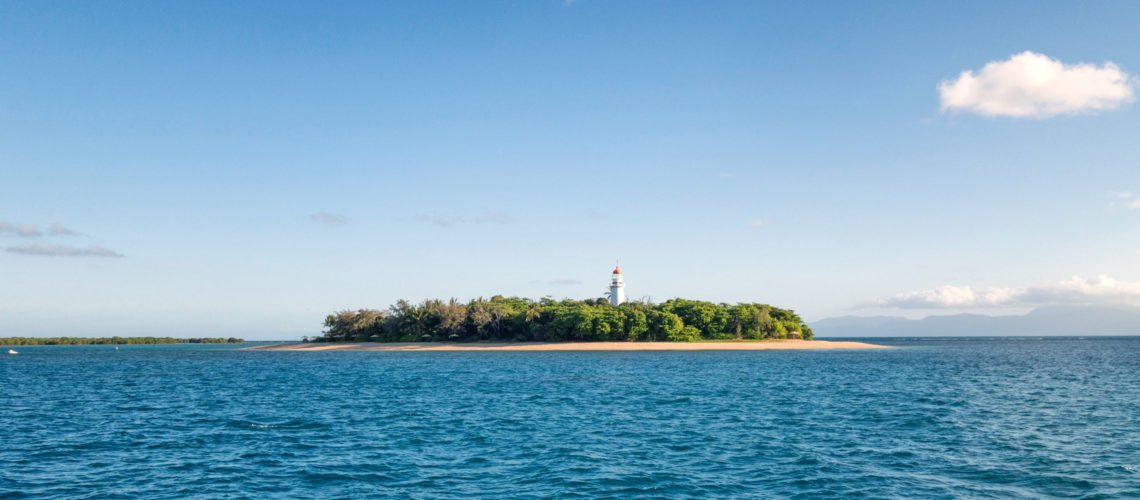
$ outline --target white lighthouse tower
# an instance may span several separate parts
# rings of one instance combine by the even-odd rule
[[[617,306],[625,302],[624,282],[622,272],[618,264],[613,270],[609,296],[610,301],[612,305]]]

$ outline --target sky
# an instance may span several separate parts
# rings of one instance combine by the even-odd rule
[[[1134,102],[1140,70],[1137,2],[717,2],[538,0],[506,2],[0,2],[0,336],[97,335],[241,336],[248,339],[287,339],[317,333],[326,313],[343,308],[385,307],[396,300],[503,295],[582,298],[604,295],[614,262],[621,261],[629,297],[766,303],[794,309],[809,321],[848,314],[918,317],[959,312],[1014,313],[1053,303],[1140,303],[1140,110]]]

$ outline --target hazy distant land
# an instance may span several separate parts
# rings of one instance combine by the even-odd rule
[[[849,316],[830,318],[812,322],[812,326],[818,335],[824,337],[895,337],[918,336],[1047,336],[1140,335],[1140,308],[1126,305],[1111,306],[1055,306],[1039,308],[1023,315],[994,316],[973,314],[935,315],[919,320],[887,316]]]

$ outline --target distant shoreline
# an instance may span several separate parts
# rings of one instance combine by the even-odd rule
[[[27,347],[38,346],[104,345],[161,345],[184,344],[234,344],[245,343],[244,339],[232,337],[227,338],[219,337],[185,338],[163,337],[125,337],[116,336],[112,337],[0,337],[0,346],[23,346]]]
[[[687,342],[521,342],[515,343],[493,342],[453,343],[433,342],[372,343],[364,342],[302,343],[289,343],[250,347],[245,350],[312,352],[323,351],[517,351],[735,351],[758,350],[815,350],[838,349],[885,349],[889,346],[850,341],[786,340],[771,340],[767,341]]]

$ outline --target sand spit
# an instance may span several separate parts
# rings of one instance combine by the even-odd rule
[[[569,351],[728,351],[751,350],[810,350],[833,349],[881,349],[890,347],[860,342],[842,341],[822,341],[785,340],[779,341],[725,342],[576,342],[462,343],[425,342],[403,343],[289,343],[247,348],[253,350],[286,351]]]

